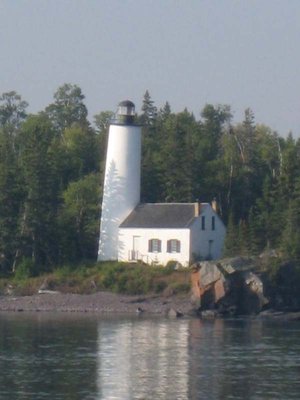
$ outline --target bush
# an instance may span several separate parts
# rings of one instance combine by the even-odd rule
[[[35,264],[32,259],[28,258],[24,258],[18,266],[15,273],[15,278],[19,280],[26,279],[32,277],[37,276],[37,272]]]
[[[155,293],[161,293],[165,290],[168,285],[167,282],[163,281],[158,281],[153,284],[153,289]]]
[[[188,293],[189,292],[191,287],[189,283],[184,283],[174,282],[176,283],[172,283],[170,286],[172,289],[174,294]]]

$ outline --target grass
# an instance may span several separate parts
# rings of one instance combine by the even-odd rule
[[[11,277],[0,280],[0,294],[6,293],[8,285],[12,286],[14,295],[30,295],[36,293],[44,282],[48,289],[55,290],[65,293],[89,294],[100,290],[111,291],[118,293],[134,295],[159,294],[165,293],[174,294],[187,293],[190,289],[190,273],[189,269],[174,270],[174,268],[169,267],[155,266],[155,267],[142,264],[135,264],[115,262],[101,262],[93,264],[67,265],[56,268],[53,272],[34,277],[30,277],[25,273],[28,269],[27,265],[18,273]]]

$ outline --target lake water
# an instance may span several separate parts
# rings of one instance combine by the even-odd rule
[[[62,314],[12,314],[0,313],[0,400],[38,400],[115,399],[119,400],[134,399],[163,399],[167,400],[192,399],[277,399],[284,400],[300,398],[300,323],[244,319],[203,321],[195,319],[170,320],[162,318],[111,318],[94,315]]]

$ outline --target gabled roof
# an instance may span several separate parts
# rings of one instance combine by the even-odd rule
[[[120,228],[188,228],[191,223],[199,214],[198,207],[198,203],[147,203],[143,204],[139,204],[120,225]],[[206,203],[201,203],[200,214],[208,204]]]

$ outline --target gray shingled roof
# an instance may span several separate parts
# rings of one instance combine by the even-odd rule
[[[148,203],[144,204],[139,204],[120,225],[120,228],[183,228],[188,227],[195,217],[195,203]],[[206,206],[208,204],[204,203],[200,207]]]

